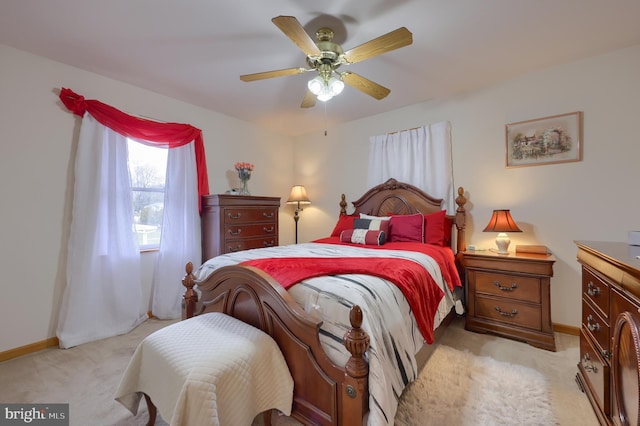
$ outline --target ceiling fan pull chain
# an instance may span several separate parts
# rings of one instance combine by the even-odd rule
[[[326,138],[327,134],[327,104],[325,101],[324,106],[324,116],[325,126],[324,135]]]

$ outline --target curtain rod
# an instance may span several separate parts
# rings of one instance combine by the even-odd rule
[[[125,113],[135,117],[152,121],[160,123],[169,123],[168,121],[164,120],[162,120],[147,116],[135,113],[127,112],[129,111],[124,111]]]
[[[386,134],[390,135],[402,132],[414,130],[418,129],[424,126],[417,126],[419,127],[415,127],[407,129],[396,131],[388,133]]]

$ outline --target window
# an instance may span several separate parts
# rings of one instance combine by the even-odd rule
[[[141,250],[155,249],[159,248],[164,208],[164,199],[168,149],[151,146],[132,140],[128,138],[128,162],[132,193],[132,201],[134,213],[134,227],[133,231]]]

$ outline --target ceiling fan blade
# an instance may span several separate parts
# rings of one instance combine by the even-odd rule
[[[247,82],[277,77],[294,75],[303,73],[308,70],[304,68],[289,68],[287,69],[277,70],[244,75],[240,76],[240,80]]]
[[[341,73],[342,78],[345,83],[354,88],[358,90],[379,100],[384,98],[390,93],[390,89],[387,88],[376,83],[357,74],[347,71]]]
[[[307,90],[306,94],[302,102],[301,107],[302,108],[307,108],[314,107],[316,103],[316,97],[313,93],[308,90]]]
[[[345,59],[350,63],[354,63],[377,56],[384,53],[412,44],[412,33],[404,27],[401,27],[377,38],[373,39],[347,51],[344,54]]]
[[[308,56],[316,56],[322,54],[314,41],[307,33],[298,20],[292,16],[279,16],[272,19],[272,22],[288,37]]]

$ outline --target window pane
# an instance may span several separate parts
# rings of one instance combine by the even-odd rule
[[[161,235],[164,204],[164,194],[167,156],[168,150],[145,145],[129,139],[128,143],[129,155],[129,170],[132,188],[132,197],[134,212],[134,233],[138,240],[140,247],[145,249],[158,247]]]
[[[135,232],[138,237],[138,242],[140,246],[159,246],[162,227],[164,192],[150,192],[133,190],[132,193],[134,201],[134,205],[136,205],[136,199],[140,207],[134,211],[135,227]]]
[[[129,166],[132,187],[137,188],[158,188],[164,191],[167,162],[167,149],[150,146],[130,140],[128,140]]]

